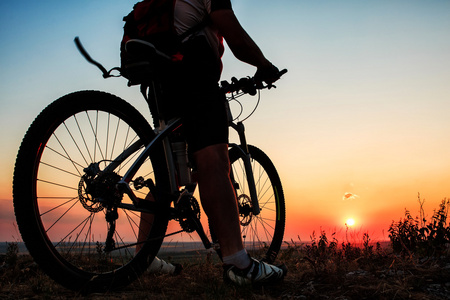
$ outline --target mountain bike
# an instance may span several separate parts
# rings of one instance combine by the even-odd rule
[[[131,85],[139,84],[154,119],[155,128],[129,103],[111,94],[98,91],[79,91],[63,96],[46,107],[34,120],[23,139],[16,160],[13,182],[13,198],[17,224],[29,252],[42,269],[57,282],[72,290],[86,292],[101,292],[126,286],[143,273],[157,254],[164,239],[184,232],[197,234],[206,249],[215,248],[220,257],[220,248],[212,230],[207,234],[202,225],[200,205],[194,194],[197,185],[192,175],[196,170],[190,159],[182,130],[183,125],[180,119],[165,120],[161,108],[161,88],[158,80],[171,64],[170,59],[150,44],[137,40],[127,43],[127,50],[140,58],[131,67],[134,78],[129,78]],[[231,178],[237,198],[244,245],[251,254],[268,262],[274,261],[281,247],[285,225],[285,200],[279,176],[269,157],[261,150],[247,143],[243,122],[234,120],[230,114],[230,127],[238,133],[239,143],[229,143],[229,156],[231,164]],[[252,78],[232,79],[231,84],[223,80],[221,88],[231,102],[246,94],[256,95],[261,89],[273,87],[260,85]],[[101,70],[104,78],[121,76],[121,68],[114,68],[109,71],[89,56],[77,37],[74,42],[85,58]],[[141,239],[143,225],[148,228]]]

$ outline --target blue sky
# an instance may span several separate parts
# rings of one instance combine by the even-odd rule
[[[321,226],[327,228],[342,226],[347,217],[353,217],[362,228],[386,228],[393,219],[400,218],[406,206],[414,208],[418,191],[428,200],[430,210],[444,197],[449,197],[450,138],[450,19],[450,1],[370,0],[366,1],[236,0],[232,4],[241,22],[272,62],[281,68],[289,68],[289,73],[278,84],[278,89],[263,93],[261,106],[247,123],[247,132],[251,143],[256,144],[270,155],[282,176],[288,203],[288,235],[295,236],[301,229],[304,236]],[[145,107],[137,88],[127,88],[125,79],[103,79],[99,71],[84,61],[74,46],[73,37],[79,36],[91,55],[110,69],[119,63],[119,45],[122,33],[122,17],[130,11],[136,0],[56,1],[4,1],[0,3],[0,127],[2,139],[0,166],[1,210],[0,219],[9,225],[13,220],[10,202],[13,164],[21,139],[35,116],[52,101],[69,92],[85,89],[104,90],[124,98],[144,111]],[[224,57],[225,67],[223,77],[252,75],[255,69],[238,62],[228,50]],[[352,201],[342,202],[342,196],[346,193],[357,195]],[[255,100],[248,99],[249,110]],[[303,220],[295,224],[289,220]]]

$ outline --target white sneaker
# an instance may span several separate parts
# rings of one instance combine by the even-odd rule
[[[243,270],[236,267],[232,265],[224,265],[224,280],[238,285],[257,284],[267,285],[271,284],[276,283],[282,280],[287,273],[287,269],[285,265],[277,266],[271,265],[267,263],[258,261],[255,259],[251,258],[252,262],[250,266]]]
[[[182,266],[178,264],[174,264],[168,263],[165,261],[155,256],[154,260],[152,262],[149,267],[148,266],[147,272],[153,274],[162,274],[177,275],[181,272],[182,268]]]

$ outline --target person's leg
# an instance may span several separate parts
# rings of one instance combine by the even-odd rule
[[[151,229],[151,228],[154,218],[152,214],[145,213],[141,213],[138,236],[137,244],[136,246],[135,253],[139,252],[142,247],[142,244],[146,239]],[[154,201],[154,199],[151,193],[149,192],[146,197],[145,199],[140,199],[140,201]]]
[[[214,231],[218,238],[222,254],[224,257],[232,255],[244,249],[242,241],[240,228],[237,202],[234,190],[229,176],[230,166],[228,155],[228,148],[227,144],[218,144],[206,147],[194,153],[194,157],[198,172],[198,181],[201,201],[203,208],[207,214]]]
[[[204,209],[208,217],[219,242],[224,264],[224,279],[239,285],[254,283],[263,284],[269,284],[278,282],[286,275],[287,271],[286,266],[275,266],[262,262],[250,258],[243,246],[240,228],[238,206],[236,197],[232,183],[230,179],[230,165],[227,144],[217,144],[203,148],[195,152],[194,156],[198,172],[198,181],[201,201]]]
[[[166,274],[177,275],[182,271],[182,266],[178,264],[172,264],[165,261],[156,256],[148,268],[147,272],[155,274],[157,273],[162,274]],[[136,255],[140,251],[151,229],[153,223],[154,217],[152,214],[145,213],[141,213],[141,217],[139,225],[138,237],[137,244],[135,250]],[[141,199],[140,201],[154,201],[153,195],[149,192],[145,199]]]

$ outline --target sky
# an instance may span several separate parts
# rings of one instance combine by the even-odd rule
[[[233,0],[233,7],[242,24],[260,47],[268,59],[280,68],[286,68],[290,71],[277,83],[277,89],[262,92],[259,109],[246,123],[248,142],[256,145],[269,155],[279,171],[285,193],[287,209],[286,240],[308,241],[313,232],[344,233],[348,219],[353,218],[356,224],[350,228],[356,236],[367,232],[373,240],[387,239],[389,225],[403,217],[405,208],[418,215],[418,192],[425,201],[425,212],[429,218],[442,199],[450,196],[450,16],[450,1],[445,0],[340,0],[279,0]],[[1,0],[0,5],[0,130],[3,141],[0,148],[0,241],[21,240],[14,224],[11,186],[14,162],[21,140],[36,115],[52,101],[70,92],[93,89],[105,91],[120,96],[145,112],[145,104],[137,87],[127,88],[125,79],[103,79],[99,71],[80,56],[73,43],[73,38],[78,35],[91,55],[109,69],[119,64],[119,46],[123,27],[122,17],[128,13],[136,0],[22,1]],[[227,48],[224,58],[223,79],[253,75],[254,68],[236,60]],[[251,111],[255,99],[250,97],[245,107]]]

